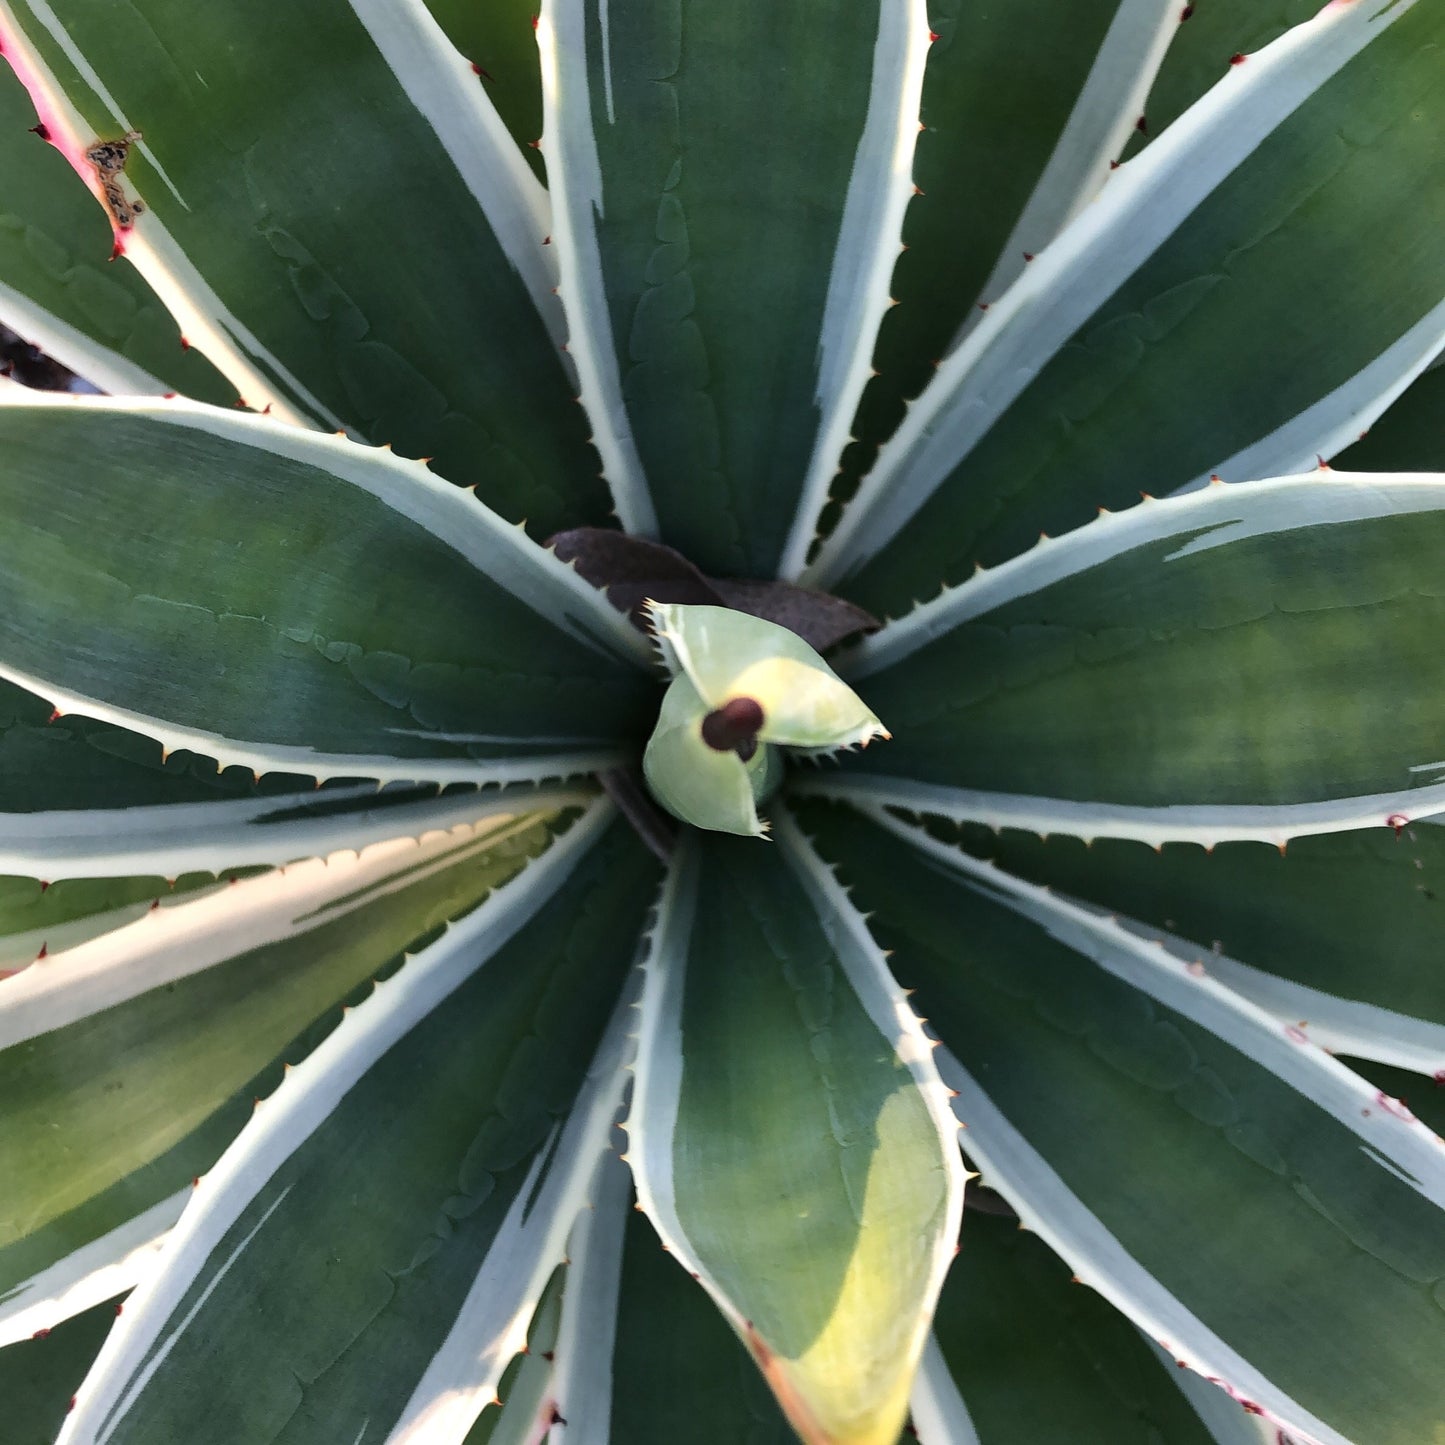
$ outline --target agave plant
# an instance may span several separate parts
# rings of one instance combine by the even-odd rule
[[[1400,1445],[1445,1441],[1445,1148],[1401,1099],[1445,1078],[1441,908],[1445,798],[1445,369],[1445,0],[1199,0],[729,0],[427,0],[309,0],[304,4],[2,0],[7,215],[0,227],[0,319],[110,395],[71,397],[0,388],[0,1344],[5,1445],[455,1445],[663,1441],[1175,1445],[1255,1440]]]

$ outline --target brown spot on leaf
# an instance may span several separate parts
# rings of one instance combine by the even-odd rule
[[[132,131],[117,140],[97,140],[85,152],[86,158],[95,170],[102,191],[105,204],[118,230],[129,230],[134,226],[136,217],[145,210],[144,204],[127,196],[120,181],[133,143],[140,138],[140,132]]]

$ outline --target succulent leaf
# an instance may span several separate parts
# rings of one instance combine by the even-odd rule
[[[700,1277],[760,1366],[795,1429],[809,1445],[884,1445],[897,1437],[926,1332],[922,1327],[946,1269],[962,1201],[962,1169],[946,1104],[919,1024],[890,980],[865,925],[784,813],[774,820],[780,849],[696,833],[674,860],[648,967],[629,1150],[642,1204],[671,1250]]]
[[[600,1402],[588,1397],[579,1401],[578,1424],[596,1431],[594,1438],[655,1445],[686,1439],[705,1445],[733,1445],[741,1439],[752,1445],[791,1445],[797,1439],[744,1347],[705,1294],[663,1245],[645,1215],[634,1209],[627,1216],[615,1320],[616,1335],[610,1365],[610,1399]]]
[[[1442,1410],[1442,1382],[1424,1365],[1445,1347],[1445,1313],[1421,1282],[1438,1278],[1445,1252],[1445,1149],[1408,1110],[1230,990],[1113,922],[991,868],[878,813],[870,821],[838,808],[805,814],[827,859],[840,864],[863,905],[882,909],[878,930],[900,981],[911,987],[949,1053],[940,1060],[976,1167],[1087,1283],[1107,1294],[1174,1354],[1257,1410],[1320,1441],[1365,1440],[1401,1445],[1427,1438]],[[1289,1298],[1288,1339],[1259,1301]],[[929,890],[912,885],[919,865],[932,874]],[[1349,1372],[1327,1362],[1352,1359]]]
[[[1157,849],[1126,840],[1100,839],[1088,847],[1064,835],[1043,840],[1017,832],[966,826],[959,841],[973,855],[990,859],[1011,874],[1118,914],[1132,930],[1164,940],[1167,947],[1332,1053],[1380,1061],[1445,1082],[1445,998],[1438,975],[1441,901],[1445,899],[1445,828],[1434,821],[1298,838],[1283,852],[1264,843],[1223,843],[1209,852],[1172,843]]]
[[[497,782],[578,773],[620,755],[619,739],[645,717],[651,693],[646,678],[611,665],[617,653],[646,653],[640,637],[591,587],[476,501],[412,463],[269,421],[175,403],[29,400],[0,404],[0,436],[16,458],[0,480],[0,500],[11,524],[0,535],[0,604],[4,675],[26,686],[42,675],[54,704],[150,732],[168,747],[193,747],[253,768],[331,775]],[[327,565],[298,575],[293,565],[297,528]],[[259,521],[239,548],[231,532],[238,507]],[[289,523],[267,521],[284,494]]]
[[[548,841],[541,814],[483,812],[477,824],[418,844],[396,839],[355,856],[313,861],[204,891],[122,921],[106,935],[54,950],[7,982],[0,1000],[0,1075],[8,1102],[0,1127],[0,1169],[6,1181],[7,1218],[0,1230],[0,1340],[23,1339],[89,1304],[135,1285],[154,1265],[154,1245],[174,1223],[196,1177],[206,1173],[250,1116],[255,1097],[274,1088],[284,1064],[295,1063],[331,1028],[340,1006],[412,944],[475,903],[521,868]]]
[[[763,744],[746,762],[734,749],[712,747],[703,736],[703,726],[713,710],[684,673],[676,677],[666,690],[657,724],[644,753],[644,773],[653,796],[675,817],[700,828],[746,836],[761,836],[768,830],[756,811],[760,793],[754,789],[754,778],[764,779],[774,750]]]
[[[1112,4],[1076,5],[1064,0],[1012,0],[1006,10],[955,0],[935,0],[930,6],[930,45],[920,104],[920,129],[913,169],[915,191],[906,214],[889,294],[897,301],[883,316],[872,358],[875,373],[867,383],[832,491],[836,499],[851,495],[934,372],[1068,220],[1099,191],[1137,124],[1156,66],[1179,27],[1175,0],[1118,0]],[[790,576],[809,558],[792,553]]]
[[[1409,1081],[1445,1068],[1434,892],[1445,807],[1440,378],[1445,333],[1444,0],[808,0],[541,0],[324,0],[243,7],[2,0],[0,317],[118,396],[75,402],[0,381],[0,1330],[5,1430],[76,1445],[644,1445],[654,1441],[922,1445],[1421,1445],[1444,1420],[1445,1109]],[[960,1238],[966,1166],[984,1174]]]
[[[929,31],[925,0],[826,0],[801,8],[741,0],[724,7],[650,0],[550,0],[542,9],[540,34],[548,108],[546,147],[559,234],[566,240],[561,292],[582,345],[584,395],[591,375],[602,450],[619,458],[628,510],[644,470],[659,535],[710,575],[762,577],[775,573],[804,490],[825,488],[868,371],[870,336],[885,308],[903,208],[911,191],[910,164]],[[744,205],[735,178],[748,175]]]
[[[622,1092],[627,1005],[618,1003],[633,957],[633,940],[655,895],[656,864],[601,808],[580,822],[529,868],[531,886],[505,888],[460,921],[384,983],[267,1100],[211,1175],[168,1246],[170,1266],[132,1299],[68,1421],[65,1438],[149,1442],[195,1438],[220,1408],[246,1433],[289,1432],[316,1443],[354,1438],[370,1418],[396,1439],[463,1438],[517,1351],[595,1176]],[[329,1304],[322,1328],[307,1303],[324,1294]],[[225,1321],[226,1354],[212,1349],[217,1323]],[[612,926],[587,929],[579,921],[591,913]],[[335,1249],[344,1223],[356,1247]],[[152,1368],[152,1346],[161,1338],[168,1346]],[[353,1204],[360,1190],[372,1201],[360,1215]],[[562,898],[581,907],[543,907]]]
[[[546,234],[546,200],[469,64],[449,43],[419,0],[327,0],[256,23],[251,15],[173,11],[163,0],[76,13],[52,31],[44,0],[9,0],[0,11],[0,37],[59,149],[95,189],[84,151],[96,139],[140,131],[125,165],[125,182],[147,205],[142,224],[115,228],[115,242],[178,317],[187,342],[208,356],[252,408],[329,430],[339,428],[410,457],[430,457],[455,484],[471,485],[508,520],[529,522],[537,536],[605,519],[611,507],[560,346],[566,336]],[[244,156],[242,184],[224,172],[235,156]]]
[[[1317,473],[1210,489],[1107,517],[973,579],[863,643],[843,670],[898,731],[898,740],[808,785],[832,791],[859,790],[913,809],[1093,837],[1285,840],[1299,833],[1399,822],[1443,809],[1440,648],[1445,612],[1437,560],[1445,539],[1445,483],[1437,476]]]
[[[659,650],[672,676],[686,675],[708,708],[718,709],[737,697],[754,698],[762,709],[762,723],[757,735],[764,742],[819,751],[866,745],[871,739],[889,736],[882,724],[813,648],[785,627],[726,608],[659,604],[650,609]]]
[[[756,811],[781,785],[784,765],[779,749],[784,746],[820,753],[867,743],[873,736],[887,736],[879,721],[809,645],[785,627],[725,607],[653,603],[648,610],[659,651],[673,677],[644,757],[644,772],[654,795],[673,815],[700,828],[757,837],[768,830]]]
[[[1022,276],[943,366],[891,442],[803,581],[842,592],[879,615],[897,615],[917,600],[1025,549],[1043,532],[1056,535],[1146,493],[1161,495],[1218,473],[1231,481],[1293,472],[1343,448],[1439,350],[1445,330],[1445,253],[1435,242],[1445,218],[1445,186],[1414,186],[1403,178],[1433,174],[1445,95],[1438,84],[1438,55],[1445,28],[1439,5],[1335,3],[1237,66],[1172,127],[1114,175],[1097,200]],[[1376,264],[1382,227],[1392,235],[1401,264],[1384,279]],[[1389,303],[1368,284],[1339,285],[1342,274],[1381,276]],[[1195,404],[1207,375],[1209,406]]]
[[[966,1438],[965,1425],[981,1443],[1076,1439],[1126,1445],[1221,1445],[1195,1413],[1180,1386],[1187,1376],[1170,1357],[1158,1358],[1148,1341],[1099,1294],[1071,1277],[1070,1270],[1035,1234],[1020,1229],[1016,1220],[969,1210],[959,1258],[944,1287],[934,1325],[934,1356],[926,1360],[913,1401],[913,1419],[922,1445]],[[1221,1393],[1206,1386],[1247,1430],[1247,1416]]]
[[[64,1422],[76,1385],[93,1362],[115,1320],[119,1303],[106,1301],[65,1321],[53,1330],[0,1352],[0,1398],[6,1399],[10,1415],[6,1426],[10,1445],[51,1445]]]
[[[152,874],[171,879],[187,873],[281,864],[407,836],[419,839],[451,831],[491,814],[554,810],[584,805],[596,796],[595,787],[584,782],[570,785],[504,787],[483,793],[463,788],[440,794],[433,787],[400,785],[381,791],[372,783],[345,784],[298,793],[278,793],[227,802],[146,807],[57,810],[41,814],[0,814],[0,872],[54,881],[62,879],[94,880]]]

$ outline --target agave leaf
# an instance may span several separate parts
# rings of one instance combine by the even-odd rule
[[[110,810],[229,799],[315,787],[313,779],[273,774],[258,781],[251,769],[235,766],[222,769],[211,759],[184,749],[167,752],[154,738],[74,713],[59,717],[52,703],[0,676],[0,806],[8,824],[27,814],[95,809]]]
[[[701,1289],[666,1251],[635,1202],[629,1171],[614,1153],[603,1158],[591,1208],[582,1211],[569,1242],[559,1318],[540,1339],[529,1338],[527,1355],[514,1363],[498,1392],[503,1403],[483,1411],[464,1445],[567,1445],[605,1445],[618,1439],[641,1445],[686,1439],[702,1445],[786,1445],[797,1440],[748,1354]],[[532,1328],[535,1337],[549,1299],[545,1296]]]
[[[1445,367],[1438,361],[1413,382],[1360,439],[1333,459],[1341,470],[1360,470],[1382,472],[1445,471],[1445,428],[1440,420],[1445,414]]]
[[[434,459],[440,472],[457,483],[478,485],[489,505],[543,537],[564,527],[605,520],[610,507],[559,345],[566,340],[546,235],[546,200],[474,74],[418,0],[329,0],[265,17],[178,10],[161,0],[67,12],[63,23],[43,0],[9,0],[0,10],[0,38],[57,145],[98,190],[87,147],[138,132],[123,165],[123,203],[141,199],[147,210],[116,229],[116,241],[179,319],[184,335],[226,374],[250,406]]]
[[[0,875],[0,980],[38,960],[136,920],[158,902],[165,904],[217,883],[211,874],[202,872],[169,878],[158,876],[123,876],[72,878],[55,884],[36,876]]]
[[[145,281],[131,267],[107,265],[112,240],[107,220],[61,156],[32,131],[38,119],[24,89],[8,69],[0,68],[0,162],[12,206],[23,198],[23,206],[0,217],[0,321],[103,390],[123,393],[175,391],[224,406],[235,401],[235,390],[199,354],[182,351],[178,328]]]
[[[1445,21],[1435,4],[1328,4],[1315,19],[1238,65],[1172,128],[1114,175],[1100,196],[995,306],[915,405],[803,581],[843,593],[878,614],[896,614],[936,588],[1088,519],[1097,507],[1119,508],[1143,492],[1161,495],[1218,473],[1234,481],[1298,470],[1350,442],[1439,349],[1445,332],[1444,188],[1423,181],[1438,163],[1438,53]],[[1378,267],[1379,236],[1389,233],[1396,264]]]
[[[554,1414],[551,1389],[557,1373],[555,1358],[564,1299],[564,1279],[574,1274],[571,1266],[559,1267],[543,1291],[527,1331],[525,1350],[514,1357],[500,1378],[495,1401],[487,1404],[465,1437],[464,1445],[534,1445],[543,1438]]]
[[[1209,855],[1194,847],[1167,845],[1157,851],[1128,841],[1100,840],[1087,848],[1067,837],[1040,840],[1020,833],[968,828],[962,845],[1018,876],[1120,915],[1127,926],[1153,937],[1333,1053],[1376,1059],[1445,1079],[1445,993],[1440,980],[1441,901],[1445,898],[1445,827],[1418,822],[1395,832],[1383,828],[1296,839],[1285,852],[1255,843],[1222,844]]]
[[[771,772],[771,749],[764,743],[746,764],[736,752],[715,750],[702,737],[701,726],[710,708],[685,674],[673,680],[664,696],[658,722],[644,753],[644,769],[650,793],[674,816],[694,826],[742,836],[760,837],[767,831],[757,812],[754,779],[758,779],[757,793]]]
[[[629,1153],[642,1204],[674,1256],[699,1278],[753,1354],[794,1427],[809,1445],[891,1445],[901,1425],[931,1306],[949,1261],[961,1204],[962,1167],[925,1039],[856,912],[783,813],[774,818],[777,851],[711,834],[694,834],[676,857],[663,904],[645,993]]]
[[[538,788],[522,785],[484,792],[463,788],[438,795],[433,788],[400,786],[380,793],[374,784],[360,783],[235,801],[122,809],[75,809],[41,814],[0,815],[0,871],[53,881],[59,879],[133,878],[150,873],[172,879],[184,873],[281,864],[297,859],[359,849],[382,840],[405,836],[421,838],[502,810],[550,810],[587,803],[596,793],[589,783]]]
[[[219,771],[214,761],[181,748],[166,754],[157,740],[76,714],[58,716],[50,703],[0,678],[0,875],[14,874],[49,883],[64,879],[113,879],[151,871],[166,879],[190,872],[279,863],[405,835],[418,836],[466,821],[496,802],[536,793],[525,785],[481,797],[465,786],[440,794],[434,785],[333,781],[318,789],[312,779],[275,773],[258,778],[251,769],[235,766]],[[549,788],[538,808],[586,802],[594,787],[579,783]],[[44,918],[61,921],[95,909],[78,901],[71,913],[57,908],[63,890],[42,892]],[[0,907],[0,920],[25,902],[15,899]],[[111,906],[97,897],[95,908]]]
[[[703,1445],[793,1445],[796,1439],[749,1356],[705,1294],[663,1247],[644,1215],[635,1207],[626,1169],[607,1166],[608,1180],[600,1192],[593,1228],[582,1260],[573,1248],[565,1310],[575,1312],[564,1323],[558,1350],[556,1412],[561,1418],[548,1438],[549,1445],[601,1445],[624,1440],[631,1445],[663,1445],[685,1439]],[[573,1277],[580,1262],[591,1273],[573,1294]]]
[[[961,1255],[945,1284],[934,1321],[934,1336],[913,1400],[913,1421],[922,1445],[1021,1445],[1025,1442],[1068,1441],[1078,1445],[1214,1445],[1214,1440],[1179,1389],[1179,1370],[1172,1359],[1162,1364],[1144,1338],[1103,1297],[1071,1280],[1069,1269],[1033,1234],[1020,1230],[1016,1220],[969,1212]],[[1243,1413],[1220,1392],[1208,1386],[1235,1414]]]
[[[482,87],[534,173],[545,182],[539,139],[542,134],[542,103],[540,70],[535,28],[538,11],[536,0],[491,0],[483,6],[467,0],[426,0],[427,8],[453,44],[471,64]]]
[[[517,1351],[594,1178],[622,1092],[627,1002],[613,1008],[634,960],[636,935],[655,896],[656,864],[602,807],[578,824],[533,865],[532,887],[503,889],[414,957],[295,1069],[198,1189],[157,1273],[136,1294],[88,1380],[62,1438],[70,1445],[94,1441],[191,1442],[223,1415],[241,1434],[320,1442],[355,1439],[363,1426],[392,1441],[462,1442]]]
[[[0,986],[0,1075],[8,1105],[0,1122],[0,1173],[5,1178],[6,1219],[0,1229],[0,1341],[16,1340],[134,1284],[153,1263],[154,1244],[174,1222],[197,1176],[208,1170],[248,1117],[256,1096],[273,1088],[283,1062],[293,1063],[335,1024],[337,1006],[428,932],[476,904],[545,844],[544,815],[502,813],[419,844],[406,839],[237,882],[144,915],[106,935],[50,955]],[[546,869],[518,888],[545,887]]]
[[[0,487],[10,525],[0,537],[0,671],[57,705],[150,732],[168,747],[199,747],[227,762],[329,775],[501,781],[582,771],[615,756],[618,741],[646,719],[652,687],[644,676],[616,667],[616,650],[646,658],[645,643],[594,589],[476,501],[412,463],[281,424],[176,402],[106,402],[50,398],[0,406],[0,433],[13,458]]]
[[[1445,1315],[1432,1291],[1445,1266],[1445,1149],[1408,1110],[1227,988],[1117,925],[879,815],[874,822],[821,808],[806,815],[828,859],[841,862],[862,903],[879,909],[874,928],[895,950],[891,963],[948,1048],[939,1056],[975,1167],[1074,1269],[1192,1369],[1224,1383],[1239,1399],[1319,1444],[1419,1445],[1443,1415],[1445,1383],[1431,1365],[1445,1346]]]
[[[861,746],[887,733],[879,721],[810,645],[789,629],[761,618],[719,607],[655,604],[650,613],[662,658],[674,677],[686,675],[707,707],[717,709],[739,696],[751,698],[762,707],[763,720],[757,736],[762,742],[813,750],[828,750]]]
[[[906,197],[928,33],[925,0],[828,0],[802,8],[745,0],[721,7],[684,0],[547,0],[542,15],[547,162],[563,259],[561,290],[573,329],[573,347],[611,474],[621,467],[635,493],[644,467],[660,536],[709,574],[767,577],[776,567],[801,493],[827,487],[868,371],[868,343],[885,308]]]
[[[116,1316],[118,1302],[105,1302],[31,1341],[27,1341],[0,1351],[0,1398],[6,1402],[6,1445],[52,1445],[63,1423],[77,1386],[94,1360]]]
[[[525,1422],[501,1420],[497,1434],[482,1434],[488,1417],[483,1413],[464,1445],[502,1445],[508,1440],[534,1445],[563,1438],[586,1445],[596,1440],[606,1443],[606,1414],[613,1387],[611,1360],[616,1328],[622,1237],[632,1199],[629,1172],[620,1157],[621,1130],[613,1129],[614,1148],[603,1156],[587,1207],[577,1219],[568,1242],[564,1291],[554,1339],[546,1357],[549,1368],[544,1387],[532,1396],[532,1420],[523,1434],[515,1428]],[[507,1411],[514,1412],[518,1401],[499,1390]]]
[[[1322,7],[1319,0],[1203,0],[1178,7],[1181,23],[1150,90],[1145,108],[1146,125],[1137,135],[1133,146],[1142,146],[1173,123],[1228,72],[1233,55],[1252,55],[1275,41],[1294,26],[1311,21]]]
[[[867,383],[833,492],[850,495],[935,369],[1069,219],[1098,192],[1134,129],[1160,57],[1179,26],[1176,0],[1118,0],[1112,4],[1078,5],[1062,0],[1012,0],[1007,8],[934,0],[928,11],[934,36],[922,87],[921,123],[912,175],[917,188],[903,222],[904,249],[894,269],[890,294],[897,302],[883,317],[871,359],[877,373]],[[821,497],[807,498],[784,569],[789,576],[801,571]]]
[[[988,308],[1103,187],[1129,136],[1136,134],[1145,96],[1179,25],[1179,7],[1170,0],[1117,0],[1113,3],[1080,8],[1055,0],[1030,0],[1007,11],[987,11],[950,0],[935,5],[933,23],[939,38],[925,83],[923,120],[930,139],[920,143],[916,179],[922,194],[915,204],[925,256],[903,264],[921,282],[923,261],[939,274],[952,305],[954,336],[943,354],[953,350]],[[915,341],[910,350],[919,358],[927,350]],[[916,243],[912,226],[906,238],[910,252]],[[915,312],[925,297],[913,295]]]
[[[1204,842],[1246,837],[1281,843],[1298,834],[1406,821],[1445,807],[1440,709],[1445,676],[1439,642],[1445,614],[1438,559],[1445,542],[1445,477],[1320,473],[1212,489],[1111,516],[984,574],[867,640],[839,669],[895,730],[896,740],[804,786],[1038,832]]]

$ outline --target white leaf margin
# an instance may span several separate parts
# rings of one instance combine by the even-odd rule
[[[33,1338],[41,1338],[66,1320],[135,1286],[155,1269],[168,1236],[190,1198],[190,1189],[175,1193],[20,1284],[0,1301],[0,1347]]]
[[[778,575],[787,579],[802,571],[815,534],[817,516],[825,505],[864,390],[871,376],[876,333],[889,306],[892,275],[901,251],[904,216],[913,193],[913,166],[927,57],[933,39],[926,0],[878,0],[879,20],[867,112],[854,160],[834,253],[819,338],[815,402],[819,415],[813,452],[804,475],[794,520],[778,564]]]
[[[470,493],[441,480],[421,464],[340,436],[309,433],[269,417],[229,412],[181,399],[79,397],[0,387],[0,412],[7,408],[140,415],[165,426],[193,430],[317,469],[375,498],[437,538],[522,603],[588,649],[651,671],[654,657],[643,635],[569,564],[528,538],[523,527],[505,522]],[[372,778],[390,781],[498,783],[540,781],[598,771],[621,761],[620,749],[594,747],[519,760],[405,759],[374,755],[327,754],[299,746],[257,744],[183,726],[102,702],[0,662],[0,675],[51,703],[59,714],[76,712],[140,732],[160,742],[165,752],[190,748],[226,764],[326,778]]]
[[[570,331],[568,351],[577,372],[583,405],[593,425],[594,438],[622,525],[630,534],[656,537],[657,520],[623,398],[596,227],[604,212],[603,184],[591,117],[588,63],[585,39],[588,0],[543,0],[535,27],[541,62],[544,123],[541,144],[554,197],[553,238],[559,266],[558,292]],[[605,38],[607,18],[605,2],[599,15]]]

